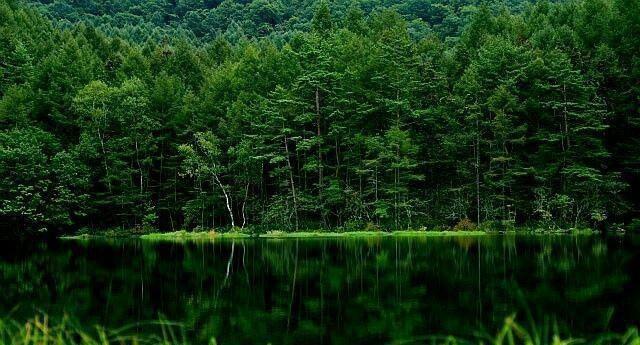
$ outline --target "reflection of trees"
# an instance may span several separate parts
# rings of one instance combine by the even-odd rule
[[[469,239],[451,238],[407,238],[279,241],[273,240],[175,244],[140,242],[67,242],[36,246],[25,251],[9,250],[0,255],[0,275],[4,292],[0,298],[1,312],[8,311],[17,303],[30,304],[53,314],[65,311],[88,324],[101,323],[111,326],[157,318],[160,313],[170,320],[181,321],[199,343],[214,335],[224,343],[318,343],[321,339],[326,343],[378,342],[414,338],[433,333],[464,334],[479,327],[478,321],[493,330],[512,312],[519,311],[523,321],[527,308],[537,320],[544,315],[554,315],[561,327],[571,328],[573,333],[602,331],[612,319],[627,322],[637,310],[634,303],[625,303],[635,291],[623,291],[631,282],[628,274],[636,258],[632,256],[637,243],[612,239],[607,241],[594,237],[498,237]],[[620,309],[609,309],[616,302]]]

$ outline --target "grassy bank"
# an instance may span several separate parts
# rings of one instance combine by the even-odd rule
[[[190,232],[182,230],[181,231],[162,233],[154,233],[142,235],[139,237],[146,240],[204,240],[220,238],[254,238],[277,239],[300,238],[369,238],[399,236],[428,236],[432,237],[459,236],[483,236],[489,234],[484,231],[398,231],[391,232],[375,231],[348,231],[344,232],[326,231],[305,231],[293,232],[275,231],[259,234],[249,234],[238,232]]]
[[[262,238],[309,238],[338,237],[378,237],[401,236],[430,236],[434,237],[439,236],[482,236],[488,233],[484,231],[441,231],[433,230],[429,231],[409,230],[403,230],[399,231],[388,232],[378,231],[358,231],[336,232],[324,232],[320,231],[314,232],[283,232],[275,231],[258,235]]]
[[[160,321],[143,323],[154,327],[143,335],[134,331],[140,324],[125,326],[115,330],[109,330],[101,326],[93,326],[87,329],[80,326],[69,318],[65,317],[60,320],[52,319],[45,315],[37,315],[25,321],[19,321],[6,317],[0,319],[0,345],[87,345],[144,344],[183,345],[191,344],[185,334],[185,329],[179,324],[161,320]],[[569,335],[559,334],[548,327],[540,325],[528,328],[516,322],[514,316],[506,317],[502,327],[493,333],[461,331],[465,333],[475,333],[473,337],[461,337],[453,335],[427,335],[405,339],[394,339],[393,343],[422,343],[455,345],[459,344],[528,345],[608,344],[640,345],[640,336],[636,328],[631,328],[623,333],[604,333],[588,339],[575,338]],[[214,334],[207,334],[209,344],[218,344]]]
[[[139,238],[147,240],[196,240],[229,239],[259,238],[270,239],[315,238],[364,238],[387,237],[435,237],[484,236],[489,234],[588,234],[598,233],[597,231],[589,229],[552,230],[531,228],[517,228],[506,231],[487,228],[472,230],[424,230],[370,231],[365,230],[357,231],[309,230],[291,232],[287,231],[270,231],[262,233],[255,233],[250,230],[238,231],[194,231],[182,230],[170,232],[155,232],[141,233],[137,231],[129,231],[125,230],[94,232],[70,236],[63,236],[62,239],[70,239],[83,240],[105,238]]]
[[[253,238],[276,239],[331,238],[366,238],[389,237],[472,237],[503,233],[510,234],[582,234],[587,235],[597,233],[596,231],[588,230],[554,231],[540,231],[529,229],[523,229],[521,230],[502,232],[486,230],[447,231],[437,230],[402,230],[389,232],[381,231],[347,231],[343,232],[331,231],[302,231],[296,232],[272,231],[260,234],[250,234],[238,232],[191,232],[183,230],[174,232],[158,233],[153,233],[142,235],[139,237],[146,240],[207,240],[220,238],[222,239]]]

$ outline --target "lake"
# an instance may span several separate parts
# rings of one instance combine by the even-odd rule
[[[34,309],[54,316],[66,313],[88,327],[96,323],[113,328],[131,324],[139,332],[150,332],[154,326],[144,322],[162,319],[180,322],[185,337],[196,343],[206,343],[212,335],[221,344],[343,344],[422,343],[430,336],[450,334],[465,337],[484,331],[494,335],[508,315],[516,314],[516,320],[525,327],[551,325],[577,336],[585,336],[609,330],[622,331],[639,323],[640,309],[640,250],[640,237],[587,235],[489,235],[481,237],[404,237],[317,239],[256,239],[177,243],[136,240],[61,240],[44,243],[0,242],[0,314],[18,317],[34,316]]]

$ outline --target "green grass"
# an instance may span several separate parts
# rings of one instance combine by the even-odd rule
[[[388,232],[380,231],[358,231],[336,232],[324,232],[320,231],[316,232],[271,232],[260,235],[260,237],[269,238],[284,238],[291,237],[295,238],[312,237],[377,237],[400,236],[431,236],[435,237],[450,236],[470,236],[486,235],[487,233],[483,231],[440,231],[434,230],[430,231],[408,230],[401,230],[399,231]]]
[[[0,318],[0,345],[93,345],[142,344],[183,345],[191,344],[184,333],[184,328],[179,324],[160,319],[156,322],[143,323],[146,326],[156,326],[144,334],[137,334],[134,330],[142,324],[134,324],[114,330],[109,330],[101,326],[94,326],[86,330],[66,316],[59,320],[53,319],[42,313],[32,318],[22,322],[8,317]],[[396,344],[410,344],[419,343],[456,345],[461,344],[526,345],[555,345],[586,344],[603,345],[607,344],[640,345],[640,336],[636,328],[631,328],[625,333],[604,333],[588,339],[575,338],[558,334],[557,327],[552,327],[548,325],[535,325],[529,329],[516,322],[515,316],[510,316],[505,319],[503,326],[494,333],[476,332],[474,336],[466,338],[449,335],[441,336],[426,335],[410,339],[396,340]],[[207,334],[209,344],[217,344],[214,334]],[[279,336],[274,334],[274,339]]]
[[[23,321],[18,321],[8,317],[0,318],[0,345],[80,345],[151,344],[188,344],[184,336],[183,327],[179,324],[170,322],[162,319],[152,322],[138,323],[112,330],[107,329],[98,325],[86,329],[82,327],[75,321],[66,316],[60,319],[53,319],[44,314],[37,314],[33,318]],[[134,330],[140,326],[145,326],[154,330],[149,333],[139,335]]]
[[[221,238],[258,238],[275,239],[298,238],[368,238],[398,236],[433,237],[468,236],[482,236],[487,234],[487,232],[481,231],[410,231],[396,231],[392,232],[374,231],[348,231],[344,232],[326,231],[301,231],[297,232],[271,231],[266,233],[253,235],[235,232],[189,232],[181,229],[181,231],[162,233],[153,233],[139,236],[141,238],[147,240],[203,240]]]
[[[482,236],[493,233],[522,234],[572,234],[585,235],[597,233],[599,231],[588,229],[579,229],[557,230],[530,228],[520,228],[498,231],[487,228],[482,228],[475,230],[462,230],[458,231],[433,229],[434,230],[407,230],[385,231],[378,230],[344,231],[311,230],[297,231],[271,231],[264,233],[251,233],[251,229],[243,231],[192,231],[182,230],[171,232],[156,232],[144,233],[123,230],[91,233],[61,237],[62,239],[85,240],[105,238],[140,238],[146,240],[169,241],[208,240],[221,238],[228,239],[258,238],[273,239],[302,238],[370,238],[395,236],[400,237],[457,237]]]
[[[253,236],[245,233],[233,232],[216,232],[212,231],[206,232],[191,232],[184,230],[179,231],[162,233],[153,233],[142,235],[139,237],[146,240],[176,240],[185,239],[202,240],[218,238],[248,238]]]

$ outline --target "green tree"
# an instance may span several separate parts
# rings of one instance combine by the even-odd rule
[[[88,168],[80,162],[75,152],[64,151],[57,140],[50,134],[37,128],[28,127],[26,128],[0,132],[0,193],[0,218],[6,227],[3,231],[43,231],[71,226],[74,221],[80,220],[86,215],[88,195]]]

